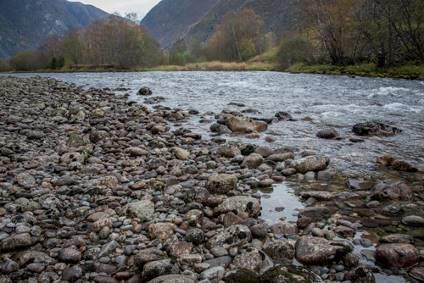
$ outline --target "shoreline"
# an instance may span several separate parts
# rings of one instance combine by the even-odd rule
[[[293,74],[311,74],[320,75],[343,76],[374,78],[402,79],[407,80],[424,80],[424,65],[407,65],[398,67],[394,67],[386,69],[377,69],[368,65],[355,65],[343,67],[327,65],[306,65],[300,64],[294,65],[285,70],[283,70],[274,64],[266,63],[246,63],[208,62],[206,63],[194,63],[183,66],[167,65],[149,68],[117,69],[83,69],[46,70],[28,71],[18,71],[0,72],[0,74],[41,73],[93,73],[122,72],[183,72],[202,71],[206,72],[210,71],[225,72],[250,72],[254,71],[263,72],[277,72]]]
[[[0,145],[0,193],[4,207],[0,208],[0,251],[7,257],[0,260],[0,268],[7,271],[0,278],[6,282],[14,282],[32,277],[47,277],[53,280],[109,282],[215,282],[243,282],[248,278],[254,282],[270,282],[268,278],[301,279],[312,283],[319,274],[322,280],[354,281],[372,277],[394,267],[402,277],[420,276],[423,268],[418,253],[423,246],[422,237],[424,221],[420,206],[423,201],[422,173],[399,173],[399,180],[351,180],[334,172],[328,157],[301,149],[292,150],[240,143],[222,143],[221,138],[208,140],[183,126],[186,120],[196,114],[161,106],[150,110],[143,105],[129,102],[126,97],[98,89],[87,90],[51,79],[39,78],[25,79],[0,77]],[[261,220],[262,206],[260,190],[267,190],[286,181],[292,181],[299,185],[298,197],[306,206],[298,212],[295,222],[283,220],[273,224]],[[266,123],[228,114],[221,114],[213,129],[259,135],[267,129]],[[366,250],[375,246],[374,261],[379,267],[360,263],[361,256],[354,249]],[[385,208],[403,204],[401,212],[393,213]],[[292,265],[295,258],[303,267]],[[401,253],[400,258],[393,258],[393,253]],[[354,240],[359,233],[364,236]]]

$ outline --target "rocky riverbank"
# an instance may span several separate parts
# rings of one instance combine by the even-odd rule
[[[30,79],[0,78],[0,272],[0,282],[277,282],[308,282],[331,281],[374,282],[374,273],[399,274],[409,280],[421,282],[424,278],[422,243],[424,238],[423,179],[421,172],[400,172],[393,180],[345,179],[329,167],[331,160],[315,152],[254,146],[249,144],[226,143],[222,138],[208,140],[184,127],[184,122],[194,113],[156,105],[151,109],[104,90],[83,88],[54,80],[35,78]],[[304,200],[306,208],[300,211],[297,222],[282,221],[271,224],[261,220],[261,190],[291,178],[300,184],[299,196]],[[266,122],[247,120],[230,114],[219,118],[215,131],[237,131],[255,136],[266,126]],[[394,168],[395,160],[387,164]]]

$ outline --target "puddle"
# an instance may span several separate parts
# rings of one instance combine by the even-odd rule
[[[304,206],[299,199],[295,194],[293,189],[288,182],[283,182],[283,183],[274,185],[273,188],[268,191],[261,191],[261,199],[262,209],[261,218],[265,220],[268,224],[274,224],[282,220],[290,222],[296,222],[297,220],[298,210],[304,208]]]

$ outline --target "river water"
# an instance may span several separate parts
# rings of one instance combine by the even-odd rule
[[[283,111],[289,112],[298,121],[292,122],[281,122],[272,124],[267,133],[276,139],[274,146],[288,146],[316,150],[331,157],[332,163],[346,174],[366,174],[375,169],[375,156],[385,154],[392,154],[410,162],[422,169],[424,162],[424,81],[419,81],[339,76],[293,74],[274,72],[145,72],[143,73],[63,73],[21,74],[17,76],[46,76],[88,87],[117,89],[128,88],[129,90],[117,93],[128,93],[132,100],[143,102],[144,98],[136,95],[137,91],[143,86],[151,87],[155,96],[165,97],[161,104],[166,106],[198,110],[201,114],[209,112],[220,113],[223,109],[241,111],[254,108],[258,113],[247,115],[265,118],[272,118],[276,112]],[[366,139],[363,143],[350,143],[348,137],[352,136],[351,129],[354,124],[369,120],[381,120],[395,125],[403,130],[402,134],[392,137]],[[335,127],[345,139],[334,141],[323,140],[316,137],[317,131],[329,127]],[[206,135],[210,124],[199,124],[199,117],[195,117],[187,125],[196,131]],[[254,143],[265,143],[264,136],[260,139],[248,141]],[[236,106],[230,103],[242,104],[246,107]],[[205,117],[213,120],[213,114]]]
[[[62,73],[16,74],[12,75],[26,77],[38,75],[50,77],[85,87],[108,88],[119,94],[128,94],[133,101],[144,102],[146,98],[135,95],[143,85],[151,88],[155,97],[164,97],[161,105],[199,111],[185,126],[190,128],[206,137],[210,136],[209,128],[214,119],[214,115],[224,110],[256,110],[247,115],[263,118],[270,118],[280,111],[289,112],[297,121],[273,123],[261,138],[254,140],[247,140],[240,136],[226,137],[258,144],[266,144],[265,137],[272,136],[275,140],[273,147],[287,146],[303,150],[308,149],[318,151],[329,156],[333,167],[342,170],[344,174],[359,175],[377,174],[374,157],[384,154],[396,155],[424,170],[424,81],[418,81],[371,78],[278,73],[274,72],[146,72],[144,73]],[[286,182],[275,186],[270,190],[261,192],[263,209],[262,218],[271,224],[283,219],[290,222],[297,221],[297,211],[304,206],[296,195],[296,185]],[[402,130],[401,134],[393,137],[367,138],[361,143],[353,143],[348,140],[352,135],[351,129],[354,124],[370,120],[380,120],[394,125]],[[343,139],[337,140],[323,140],[316,137],[317,131],[330,127],[335,127]],[[376,273],[376,282],[404,282],[402,277]],[[360,254],[363,248],[357,246],[354,250]],[[200,124],[200,120],[210,121]]]

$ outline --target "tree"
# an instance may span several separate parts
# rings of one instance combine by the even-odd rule
[[[264,50],[264,24],[262,19],[256,15],[254,11],[250,9],[244,9],[239,12],[230,12],[225,15],[208,42],[208,51],[210,59],[215,59],[229,61],[244,61],[260,53]]]
[[[314,60],[312,51],[313,47],[309,41],[302,37],[298,36],[294,36],[283,40],[280,45],[277,55],[278,60],[281,67],[285,69],[294,64],[299,63],[310,63]]]

